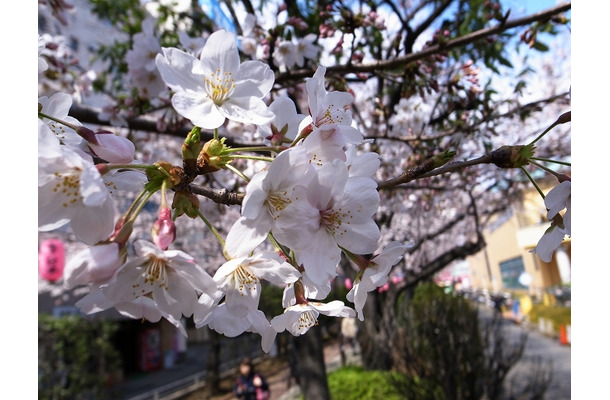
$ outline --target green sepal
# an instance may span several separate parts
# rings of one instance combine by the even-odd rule
[[[529,161],[534,155],[536,147],[532,144],[511,146],[506,145],[499,148],[491,153],[492,163],[501,168],[519,168],[529,164]]]
[[[174,209],[176,218],[184,214],[193,219],[199,217],[199,201],[198,197],[188,192],[179,191],[175,193],[173,199],[172,208]]]
[[[194,126],[187,136],[182,146],[182,154],[183,160],[193,159],[196,160],[203,146],[201,142],[200,134],[201,128]]]
[[[172,165],[165,161],[161,161],[154,164],[157,168],[149,168],[145,171],[149,181],[145,185],[146,190],[152,193],[159,191],[162,187],[164,182],[169,185],[168,189],[172,187],[170,171],[173,167]]]
[[[445,164],[451,160],[456,154],[456,151],[450,150],[446,150],[441,153],[434,155],[432,159],[434,164],[434,168],[437,168]]]

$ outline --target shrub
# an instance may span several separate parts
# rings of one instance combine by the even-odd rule
[[[550,380],[550,373],[543,367],[531,371],[525,379],[527,393],[520,393],[522,388],[505,392],[504,381],[508,373],[522,356],[527,337],[524,332],[516,342],[506,340],[507,335],[502,327],[503,320],[497,316],[489,320],[479,317],[477,307],[461,296],[446,293],[434,283],[426,282],[417,286],[411,299],[405,298],[398,313],[401,323],[393,343],[395,367],[407,378],[394,382],[402,396],[411,400],[477,400],[483,398],[491,400],[520,398],[527,399],[542,398]]]
[[[94,399],[103,398],[109,373],[115,371],[120,365],[120,358],[118,353],[111,343],[111,339],[118,326],[115,321],[92,321],[76,316],[53,317],[46,314],[39,314],[38,319],[39,367],[39,399],[51,399],[55,400],[66,399]]]
[[[551,320],[553,324],[554,331],[559,331],[559,325],[571,325],[571,307],[553,306],[548,306],[541,304],[534,304],[532,308],[528,314],[529,319],[532,323],[536,324],[541,317]]]
[[[383,371],[365,371],[363,367],[357,366],[345,366],[330,373],[328,377],[329,391],[333,400],[373,400],[382,398],[385,400],[397,400],[402,398],[389,379],[391,372]]]

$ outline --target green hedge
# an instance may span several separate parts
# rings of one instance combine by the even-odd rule
[[[532,308],[528,314],[530,322],[536,324],[538,323],[539,318],[546,318],[552,321],[554,331],[559,331],[559,325],[571,325],[571,307],[551,306],[547,306],[540,304],[534,304]]]
[[[434,394],[434,390],[430,390],[430,381],[427,385],[416,378],[406,377],[394,372],[386,371],[367,371],[362,366],[344,366],[332,372],[328,376],[328,380],[330,395],[333,400],[395,400],[404,399],[404,394],[400,393],[396,385],[396,381],[401,381],[401,385],[409,385],[412,393],[418,393],[414,398],[431,400],[434,399],[442,399],[440,388]]]
[[[94,321],[75,316],[54,317],[46,314],[38,313],[38,349],[39,353],[38,368],[38,398],[42,400],[81,400],[104,399],[106,395],[106,384],[110,374],[120,369],[120,355],[111,342],[113,336],[118,328],[118,322],[104,320]]]

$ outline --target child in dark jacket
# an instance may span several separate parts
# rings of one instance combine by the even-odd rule
[[[265,379],[255,371],[251,359],[247,357],[242,360],[239,366],[239,374],[234,388],[234,392],[238,399],[243,400],[267,400],[269,397],[269,387]]]

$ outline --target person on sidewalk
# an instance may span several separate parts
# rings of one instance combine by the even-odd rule
[[[238,399],[243,400],[268,400],[270,396],[270,391],[269,386],[264,377],[255,371],[251,360],[249,357],[245,357],[239,365],[239,375],[235,384],[234,392]]]

